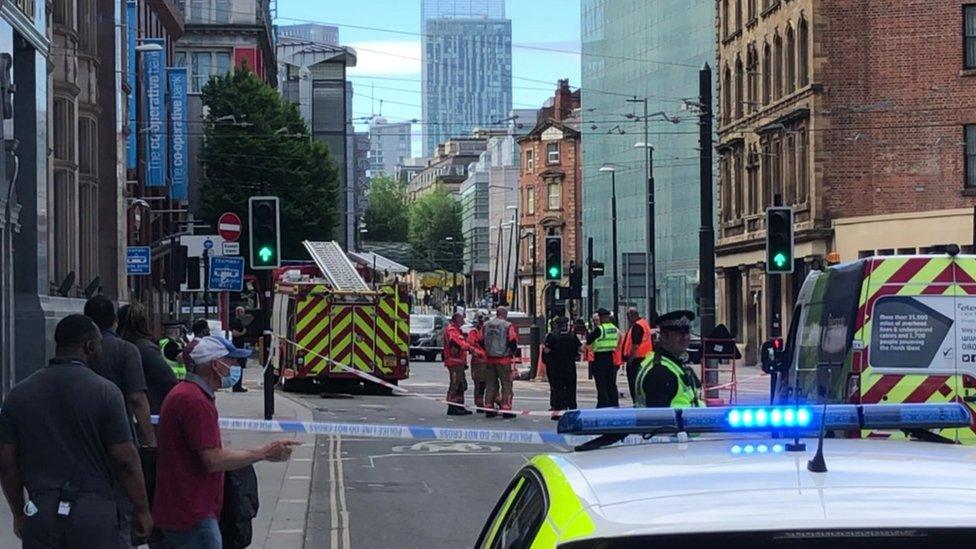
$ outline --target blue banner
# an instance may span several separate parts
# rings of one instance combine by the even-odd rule
[[[128,95],[128,134],[126,138],[126,166],[128,170],[135,170],[137,166],[137,150],[138,146],[137,135],[137,54],[136,50],[138,25],[137,16],[137,4],[135,0],[128,0],[126,16],[127,52],[127,80],[130,91]]]
[[[188,200],[187,99],[187,69],[184,67],[166,68],[169,94],[169,110],[171,125],[170,129],[171,135],[169,160],[171,177],[170,192],[170,198],[177,200]]]
[[[146,136],[147,166],[146,187],[166,186],[167,164],[167,138],[165,108],[166,83],[164,73],[165,53],[165,39],[145,39],[144,44],[160,44],[164,49],[159,51],[142,51],[143,70],[143,80],[145,88],[144,96],[146,108],[146,123],[145,132]]]

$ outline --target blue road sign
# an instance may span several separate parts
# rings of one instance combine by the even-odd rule
[[[241,292],[243,288],[244,257],[214,256],[210,258],[210,281],[209,286],[211,291],[224,291]]]
[[[131,246],[126,248],[126,275],[151,275],[151,250],[149,246]]]
[[[212,240],[208,238],[204,241],[203,245],[204,249],[209,250],[213,248],[214,244],[213,240]]]

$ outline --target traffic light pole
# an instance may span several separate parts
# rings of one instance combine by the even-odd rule
[[[209,250],[205,248],[202,254],[202,260],[204,264],[204,278],[203,282],[204,294],[204,319],[209,319],[209,305],[210,301],[209,299],[210,295],[209,284],[210,271]]]
[[[538,236],[535,229],[533,229],[531,250],[532,256],[532,272],[531,299],[529,304],[532,323],[530,330],[530,370],[529,379],[535,379],[537,372],[537,366],[539,358],[539,346],[541,341],[540,330],[538,323],[537,306],[538,273],[537,264],[537,244]]]
[[[700,258],[699,273],[699,292],[700,296],[699,311],[702,341],[711,336],[715,326],[715,258],[714,247],[715,241],[713,216],[712,125],[712,74],[709,66],[706,62],[699,72],[700,132],[700,197],[701,225],[699,233]],[[714,387],[719,385],[719,373],[717,368],[712,368],[705,366],[706,387]],[[709,389],[705,398],[718,398],[718,389]]]
[[[587,257],[586,261],[587,283],[587,294],[586,298],[587,306],[587,315],[585,320],[588,321],[592,318],[594,307],[593,270],[592,272],[593,252],[593,238],[589,237],[587,240]]]

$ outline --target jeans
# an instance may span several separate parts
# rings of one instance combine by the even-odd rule
[[[222,539],[219,527],[218,520],[211,518],[203,520],[195,525],[191,530],[184,532],[164,531],[165,546],[170,549],[222,549]]]
[[[597,406],[598,408],[619,406],[618,391],[616,382],[617,368],[614,364],[610,353],[598,353],[591,364],[593,375],[597,390],[598,401]]]
[[[575,361],[565,361],[562,363],[558,363],[550,365],[547,364],[548,368],[547,374],[550,387],[550,410],[557,411],[576,409],[577,377]]]

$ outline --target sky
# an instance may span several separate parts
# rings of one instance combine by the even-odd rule
[[[357,66],[347,72],[354,85],[353,119],[357,119],[357,130],[364,130],[363,118],[379,113],[392,122],[422,118],[421,83],[420,0],[277,0],[277,25],[317,23],[339,26],[340,44],[356,48],[358,55]],[[573,86],[580,85],[580,57],[577,53],[580,49],[580,0],[507,0],[506,15],[513,22],[513,108],[538,108],[553,94],[557,79],[568,78]],[[414,128],[413,148],[415,156],[420,154],[420,126]],[[557,52],[521,48],[520,46],[561,50]],[[525,78],[539,81],[519,80]]]

